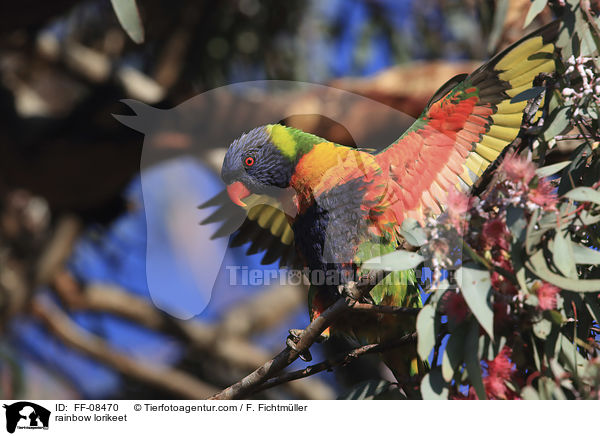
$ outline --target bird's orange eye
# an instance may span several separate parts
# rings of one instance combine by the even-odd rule
[[[253,157],[246,157],[245,161],[244,161],[246,166],[250,167],[251,166],[255,163],[255,161]]]

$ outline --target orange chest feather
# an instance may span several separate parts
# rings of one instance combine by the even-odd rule
[[[328,190],[354,179],[360,178],[369,183],[380,173],[380,169],[373,156],[367,153],[347,147],[337,146],[330,142],[324,142],[314,146],[312,150],[301,158],[291,179],[291,185],[296,191],[300,202],[316,197]]]
[[[371,222],[369,229],[376,234],[389,233],[390,228],[394,226],[395,215],[387,210],[391,204],[387,178],[388,172],[383,172],[374,155],[350,148],[336,146],[331,143],[322,143],[317,145],[308,153],[301,158],[292,177],[291,184],[295,192],[295,205],[299,214],[302,215],[320,195],[335,188],[357,179],[361,180],[363,201],[360,207],[366,212]]]

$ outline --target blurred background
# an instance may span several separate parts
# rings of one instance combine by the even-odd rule
[[[117,19],[118,0],[4,2],[0,18],[0,395],[5,399],[66,399],[205,398],[234,382],[269,359],[284,346],[287,329],[307,326],[306,291],[302,286],[255,286],[231,284],[226,264],[261,268],[262,255],[245,256],[248,247],[227,249],[227,238],[209,239],[216,227],[197,225],[209,213],[195,207],[222,190],[218,172],[225,147],[242,132],[265,121],[276,122],[295,113],[331,114],[324,104],[337,108],[336,122],[325,116],[291,117],[287,122],[341,144],[380,147],[399,136],[408,123],[369,109],[365,99],[347,100],[333,91],[325,100],[320,89],[308,86],[282,91],[275,101],[257,86],[216,88],[241,82],[272,80],[311,82],[358,94],[416,118],[437,88],[456,74],[473,71],[486,58],[527,33],[523,26],[530,0],[352,0],[302,1],[252,0],[203,1],[185,0],[137,0],[140,27],[132,28]],[[365,357],[338,371],[300,380],[257,394],[261,398],[327,399],[360,397],[363,381],[390,378],[376,361]],[[334,340],[314,347],[315,362],[346,346]],[[542,13],[531,25],[531,29],[551,20],[550,13]],[[184,118],[171,109],[186,106]],[[181,261],[191,255],[198,264]]]

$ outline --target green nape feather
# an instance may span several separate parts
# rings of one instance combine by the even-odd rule
[[[287,157],[290,161],[294,161],[299,157],[309,152],[317,143],[328,142],[326,139],[307,133],[295,128],[281,125],[282,124],[268,124],[266,128],[274,145],[279,149],[283,156]]]

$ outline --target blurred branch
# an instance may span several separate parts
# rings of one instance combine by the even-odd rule
[[[141,362],[120,353],[111,348],[103,339],[83,331],[63,312],[55,305],[48,301],[41,302],[39,299],[32,302],[32,313],[42,321],[54,335],[66,344],[113,368],[122,374],[164,389],[186,399],[202,399],[214,393],[216,388],[188,375],[184,372],[167,367],[158,367]]]
[[[323,331],[342,315],[351,309],[354,304],[369,293],[389,272],[381,271],[371,271],[356,282],[351,282],[343,287],[345,296],[339,299],[309,324],[297,342],[295,349],[287,348],[243,379],[210,398],[216,400],[244,398],[255,390],[269,379],[275,376],[294,361],[317,340]]]
[[[73,246],[81,231],[81,223],[75,216],[64,216],[58,222],[51,238],[48,242],[38,261],[37,269],[36,285],[46,284],[50,282],[55,274],[64,264],[64,263],[71,254]]]
[[[117,287],[104,284],[80,284],[65,268],[65,264],[81,231],[81,222],[75,216],[66,216],[59,219],[52,235],[46,244],[37,262],[35,286],[49,284],[58,297],[70,310],[87,310],[102,313],[110,313],[152,330],[169,334],[181,340],[184,346],[200,350],[227,364],[245,371],[252,370],[269,358],[267,352],[251,343],[246,337],[253,331],[266,328],[281,321],[280,312],[273,318],[271,304],[265,304],[265,299],[271,295],[273,288],[233,310],[238,319],[246,320],[241,324],[249,328],[234,327],[223,330],[222,326],[205,324],[197,321],[184,321],[176,319],[161,311],[152,304]],[[103,341],[98,347],[99,337],[86,346],[87,333],[76,327],[80,331],[73,333],[70,329],[68,316],[62,314],[63,318],[34,303],[33,310],[56,328],[50,330],[69,345],[87,352],[96,358],[101,354],[106,354],[107,363],[116,369],[141,380],[154,384],[161,378],[146,368],[137,369],[135,360],[111,351]],[[290,384],[286,388],[300,398],[311,399],[331,398],[333,394],[330,388],[322,382],[316,380]],[[285,308],[284,315],[297,306],[301,299],[300,293],[294,287],[286,287],[285,292],[275,295],[276,302]],[[200,398],[214,393],[217,388],[211,390],[180,391],[187,397]],[[166,387],[178,393],[180,375],[193,379],[193,377],[182,372],[176,372],[173,386]],[[249,313],[258,307],[264,309],[255,314]],[[22,290],[30,287],[23,282]],[[170,373],[164,373],[163,377],[170,378]],[[27,292],[17,292],[19,296]],[[4,273],[11,272],[4,268]]]
[[[326,360],[314,365],[310,365],[303,369],[278,376],[268,380],[259,386],[253,393],[255,393],[292,381],[308,377],[323,371],[329,371],[336,367],[346,365],[355,359],[363,355],[377,353],[404,346],[409,343],[414,343],[417,339],[417,334],[415,332],[385,343],[369,344],[338,355],[331,359]]]
[[[110,313],[128,320],[146,328],[172,335],[185,341],[193,347],[205,350],[215,354],[219,358],[245,369],[255,367],[257,363],[263,362],[267,355],[264,351],[250,344],[244,340],[232,337],[220,337],[217,326],[212,326],[196,321],[184,321],[178,320],[157,309],[154,305],[140,298],[126,292],[117,287],[103,284],[91,284],[80,290],[80,286],[68,272],[64,271],[57,275],[52,287],[61,299],[72,309]]]
[[[121,84],[129,97],[153,104],[158,102],[166,96],[166,90],[152,78],[135,68],[125,65],[117,65],[104,53],[74,41],[60,42],[56,36],[47,32],[39,35],[37,42],[37,49],[42,56],[51,61],[64,65],[67,70],[76,74],[93,85],[99,84],[112,80]]]
[[[67,271],[63,271],[55,277],[53,288],[57,294],[72,310],[87,310],[116,315],[144,327],[171,335],[182,340],[186,346],[203,351],[221,361],[245,371],[255,368],[269,358],[267,352],[246,339],[248,331],[225,332],[219,325],[210,325],[194,320],[183,321],[174,318],[158,309],[152,304],[117,287],[103,284],[91,284],[80,290],[79,285]],[[327,399],[332,397],[331,389],[325,384],[319,381],[303,382],[286,387],[301,399]]]
[[[279,324],[288,317],[306,300],[305,290],[299,286],[272,286],[257,294],[253,298],[238,305],[229,310],[223,319],[219,327],[219,331],[227,335],[247,336],[261,331],[265,331]]]

